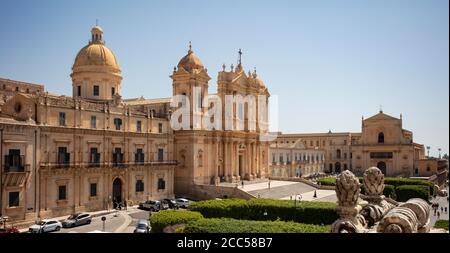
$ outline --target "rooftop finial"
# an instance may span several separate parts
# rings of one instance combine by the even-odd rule
[[[241,65],[242,61],[241,62],[242,58],[242,52],[241,47],[238,52],[239,55],[238,60],[238,65]]]
[[[98,26],[98,19],[96,19],[96,26]]]
[[[380,109],[379,112],[382,113],[383,113],[382,106],[383,105],[380,105]]]
[[[187,52],[191,53],[192,51],[192,44],[190,40],[189,43],[189,51]]]

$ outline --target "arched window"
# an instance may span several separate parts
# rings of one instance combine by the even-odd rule
[[[340,159],[341,157],[341,150],[339,149],[337,149],[336,154],[337,159]]]
[[[381,131],[378,135],[378,143],[384,143],[384,133],[382,132]]]

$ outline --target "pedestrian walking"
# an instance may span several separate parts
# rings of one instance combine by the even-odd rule
[[[315,189],[313,198],[317,198],[317,193]]]
[[[438,220],[440,217],[440,212],[438,210],[437,214]]]
[[[127,202],[128,201],[124,200],[124,207],[126,211],[127,209]]]
[[[269,179],[268,184],[268,188],[270,191],[270,183],[271,183]]]
[[[244,188],[244,180],[241,181],[242,188]]]

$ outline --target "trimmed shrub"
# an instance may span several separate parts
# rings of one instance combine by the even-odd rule
[[[317,180],[317,182],[319,185],[330,186],[335,186],[336,184],[336,178],[334,177],[324,177],[326,178],[321,178]]]
[[[425,180],[418,179],[400,178],[385,178],[385,184],[387,184],[395,186],[396,188],[400,186],[407,185],[415,185],[426,186],[429,188],[429,192],[432,196],[434,193],[434,185],[432,182]]]
[[[384,196],[389,197],[389,196],[393,199],[395,200],[396,199],[395,186],[387,184],[385,184],[385,189],[384,187],[383,194]]]
[[[331,224],[339,217],[335,209],[337,204],[329,202],[319,202],[286,200],[266,199],[261,198],[248,200],[237,199],[215,200],[202,201],[191,204],[188,208],[193,211],[198,211],[206,218],[230,218],[242,220],[258,220],[260,221],[267,220],[276,221],[274,220],[291,221],[309,224]]]
[[[437,220],[434,226],[434,228],[445,229],[445,230],[449,230],[449,220]]]
[[[188,233],[330,233],[330,225],[320,225],[304,224],[292,222],[276,221],[258,221],[240,220],[225,218],[214,218],[210,219],[202,219],[189,223],[184,227],[183,232]]]
[[[397,196],[397,200],[401,202],[405,202],[410,199],[413,198],[421,198],[427,201],[428,201],[429,195],[430,194],[429,187],[424,185],[403,185],[396,187],[395,191]]]
[[[185,224],[191,221],[199,220],[204,217],[198,212],[191,211],[171,210],[164,210],[152,215],[150,219],[150,224],[153,232],[157,233],[161,233],[165,227],[180,224]]]
[[[426,180],[418,179],[403,178],[385,177],[384,182],[386,184],[394,186],[396,189],[398,186],[405,185],[419,185],[428,186],[430,194],[433,195],[434,193],[434,184],[431,182]],[[318,180],[318,184],[322,185],[335,186],[336,184],[336,178],[332,177],[326,177]],[[361,184],[363,184],[363,178],[359,176],[359,180]],[[364,187],[362,186],[361,193],[365,194],[364,193]]]

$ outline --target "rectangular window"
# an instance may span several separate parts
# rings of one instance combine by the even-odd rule
[[[139,148],[139,149],[136,150],[135,158],[135,162],[138,163],[144,163],[144,155],[143,150]]]
[[[99,96],[99,86],[98,85],[94,85],[93,88],[93,96]]]
[[[95,129],[96,127],[96,116],[91,116],[91,128]]]
[[[66,116],[65,112],[59,112],[59,125],[61,126],[65,126],[66,124]]]
[[[94,197],[97,196],[97,183],[91,183],[90,186],[90,197]]]
[[[58,200],[66,200],[66,185],[60,185],[62,186],[58,186]]]
[[[6,154],[4,163],[5,169],[5,171],[14,172],[23,172],[24,170],[24,156],[20,154],[20,150],[18,149],[10,149],[9,151],[9,155],[7,155]]]
[[[137,121],[136,125],[137,131],[138,132],[142,132],[142,125],[141,121]]]
[[[19,192],[9,192],[9,207],[18,207],[19,205]]]
[[[158,149],[158,161],[163,161],[164,157],[164,149]]]
[[[114,96],[115,94],[115,89],[113,86],[111,89],[111,95]]]
[[[158,132],[161,133],[163,132],[163,125],[164,124],[160,123],[158,125]]]
[[[314,145],[313,141],[310,141],[310,146],[313,146]]]
[[[81,85],[77,86],[77,96],[81,96],[81,86],[79,86]]]
[[[116,130],[120,130],[121,129],[122,121],[120,118],[115,118],[114,121],[114,123]]]
[[[100,162],[100,153],[98,153],[98,149],[96,148],[91,148],[90,151],[90,157],[89,162],[94,165],[98,165]]]
[[[113,158],[113,162],[115,165],[122,164],[123,162],[123,155],[121,151],[121,148],[116,148],[114,149]]]
[[[347,153],[344,153],[344,159],[347,159]]]
[[[316,146],[319,146],[319,141],[316,141]]]
[[[158,181],[158,190],[164,190],[165,188],[165,180],[161,178],[159,178]]]
[[[137,192],[144,192],[144,182],[142,180],[138,180],[136,181],[135,190]]]
[[[58,163],[61,164],[68,164],[70,161],[70,155],[71,154],[67,153],[67,147],[58,147]]]
[[[344,145],[347,145],[347,140],[344,140]]]

